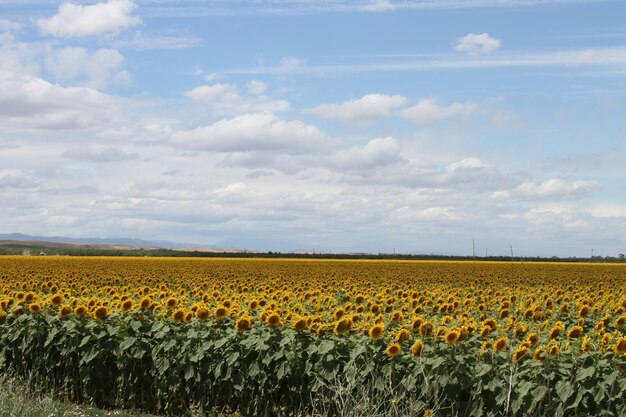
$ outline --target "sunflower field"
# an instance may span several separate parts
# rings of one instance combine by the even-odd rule
[[[0,374],[25,380],[69,400],[110,408],[132,408],[165,415],[187,415],[191,410],[236,412],[245,416],[276,415],[346,415],[346,410],[363,408],[363,415],[462,416],[626,416],[626,265],[490,262],[287,260],[224,259],[21,257],[0,257]]]

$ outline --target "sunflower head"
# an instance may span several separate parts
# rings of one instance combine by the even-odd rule
[[[513,363],[517,363],[524,359],[528,353],[529,352],[529,348],[525,346],[520,346],[514,351],[513,358]]]
[[[31,303],[29,306],[30,313],[31,312],[35,314],[38,313],[43,309],[39,303]]]
[[[74,313],[77,317],[84,317],[87,313],[87,307],[80,305],[75,308]]]
[[[434,329],[434,325],[430,322],[426,321],[422,323],[420,327],[419,332],[422,337],[427,337],[432,336]]]
[[[178,304],[178,300],[174,297],[170,297],[166,300],[166,304],[165,304],[167,308],[171,309],[175,308]]]
[[[457,329],[452,329],[446,333],[445,336],[445,343],[452,345],[452,344],[456,344],[460,339],[460,333]]]
[[[583,328],[580,326],[574,326],[568,331],[567,336],[569,339],[576,338],[580,337],[583,331]]]
[[[95,309],[94,314],[95,318],[101,320],[106,318],[107,316],[108,318],[109,313],[106,307],[102,306]]]
[[[306,329],[308,325],[306,318],[302,317],[297,317],[296,319],[292,321],[292,327],[297,330],[301,331]]]
[[[386,348],[386,352],[389,356],[394,357],[400,354],[401,350],[401,346],[399,344],[395,343],[393,343]]]
[[[421,355],[423,351],[423,343],[421,339],[417,339],[413,344],[411,347],[411,352],[413,356],[421,356]]]
[[[219,320],[222,320],[227,317],[227,316],[229,312],[227,308],[225,307],[217,307],[214,313],[215,317]]]
[[[149,297],[145,297],[141,300],[140,304],[140,308],[145,310],[150,308],[152,305],[153,304],[151,298]]]
[[[533,332],[528,335],[528,340],[531,344],[531,346],[535,346],[538,342],[539,340],[539,336],[538,334]]]
[[[495,341],[493,346],[495,351],[500,352],[504,350],[508,347],[509,343],[509,339],[506,337],[502,337]]]
[[[397,334],[395,338],[395,342],[399,344],[401,344],[410,339],[411,335],[411,333],[406,329],[401,329]]]
[[[56,307],[63,303],[64,299],[63,295],[61,294],[57,294],[53,296],[49,300],[51,304]]]
[[[614,348],[615,353],[620,354],[626,355],[626,336],[624,336],[617,340],[617,341]]]
[[[122,308],[124,311],[128,311],[132,309],[134,305],[134,302],[130,299],[126,299],[122,304]]]
[[[236,322],[235,326],[236,330],[240,331],[244,331],[248,330],[251,326],[251,320],[247,317],[240,317]]]
[[[379,339],[383,334],[385,330],[385,328],[384,324],[380,323],[375,325],[370,328],[368,334],[370,338],[375,339]]]
[[[545,348],[541,347],[542,348],[537,348],[533,353],[533,359],[540,362],[544,363],[547,359],[547,357],[548,353],[547,353]]]
[[[186,314],[184,310],[180,309],[178,309],[171,315],[172,319],[176,322],[180,322],[181,321],[185,318]]]
[[[202,321],[207,321],[210,316],[210,311],[205,307],[201,307],[197,309],[195,314],[198,319]]]
[[[339,334],[344,333],[349,331],[352,323],[350,319],[345,318],[336,322],[335,326],[334,327],[334,333],[338,335]]]
[[[281,320],[279,314],[275,312],[273,312],[267,316],[267,324],[271,326],[278,326],[281,324]]]
[[[70,306],[63,306],[59,311],[59,315],[61,318],[65,318],[72,314],[73,312],[73,308]]]

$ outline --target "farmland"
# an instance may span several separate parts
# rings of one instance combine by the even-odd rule
[[[534,263],[229,259],[1,257],[0,266],[0,373],[28,380],[70,400],[104,407],[129,408],[170,415],[188,414],[190,409],[237,411],[245,415],[305,414],[346,415],[347,411],[362,410],[364,415],[572,415],[626,416],[626,265]]]

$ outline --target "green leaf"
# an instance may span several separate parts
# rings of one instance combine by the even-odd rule
[[[574,394],[574,390],[569,381],[561,381],[557,382],[555,386],[556,392],[560,400],[564,403]]]

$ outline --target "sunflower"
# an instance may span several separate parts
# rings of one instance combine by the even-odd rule
[[[207,321],[210,316],[210,311],[205,307],[201,307],[196,310],[195,314],[198,319],[202,321]]]
[[[60,309],[59,314],[59,315],[61,318],[65,318],[72,314],[73,310],[71,306],[64,306]]]
[[[486,327],[488,327],[493,331],[497,330],[497,326],[496,322],[493,318],[489,318],[483,321],[483,325]]]
[[[292,321],[292,327],[297,330],[300,331],[304,330],[307,328],[308,324],[306,319],[302,317],[298,317]]]
[[[539,340],[539,336],[538,334],[533,332],[528,335],[527,339],[531,344],[531,346],[535,346],[538,342]]]
[[[421,339],[417,339],[413,344],[411,347],[411,352],[413,356],[421,356],[423,349],[423,344]]]
[[[351,327],[351,320],[347,319],[343,318],[345,319],[342,319],[337,322],[336,323],[334,327],[334,333],[338,335],[339,334],[344,333],[349,331]]]
[[[94,314],[95,318],[100,319],[106,319],[104,318],[108,317],[109,313],[106,307],[102,306],[95,309]]]
[[[182,321],[185,317],[186,314],[184,310],[180,309],[178,309],[171,315],[172,319],[176,322],[178,322]]]
[[[502,337],[496,341],[493,346],[494,350],[498,352],[500,352],[504,350],[508,347],[509,343],[509,339],[506,337]]]
[[[551,340],[555,340],[561,333],[563,328],[555,326],[550,330],[549,335],[549,339]]]
[[[459,341],[460,337],[460,333],[459,331],[455,329],[451,329],[450,331],[445,334],[445,343],[450,345],[455,344]]]
[[[626,356],[626,336],[623,336],[625,337],[621,337],[616,343],[615,346],[614,351],[619,354],[625,354]]]
[[[558,355],[560,350],[560,349],[559,345],[554,344],[550,346],[549,351],[548,351],[550,356],[554,357]]]
[[[393,343],[386,348],[386,352],[389,356],[394,357],[400,354],[401,350],[401,346],[399,344],[395,343]]]
[[[591,339],[589,335],[584,335],[581,344],[581,352],[588,352],[593,346],[591,342]]]
[[[140,304],[140,308],[145,310],[150,308],[152,305],[153,304],[151,298],[149,297],[145,297],[141,300]]]
[[[401,329],[397,334],[395,340],[396,343],[401,344],[410,339],[411,335],[411,333],[409,331],[405,329]]]
[[[35,296],[36,295],[32,292],[29,292],[25,295],[24,300],[25,302],[30,303],[34,300]]]
[[[545,349],[546,348],[540,347],[542,348],[537,348],[533,353],[533,359],[540,362],[544,363],[547,359],[547,353]]]
[[[30,312],[35,313],[35,314],[40,312],[42,308],[40,304],[36,303],[31,303],[29,306],[29,308]]]
[[[385,328],[384,324],[380,323],[373,326],[369,329],[368,334],[371,339],[379,339],[383,334],[385,330]]]
[[[4,310],[0,308],[0,324],[4,323],[5,319],[6,321],[7,314]]]
[[[601,347],[604,351],[612,338],[611,334],[607,333],[605,333],[602,338],[601,341]]]
[[[88,310],[87,311],[87,307],[80,305],[75,308],[74,313],[77,317],[81,317],[85,316]]]
[[[133,303],[132,299],[126,299],[122,304],[122,308],[124,311],[128,311],[132,309],[134,305],[134,301]]]
[[[167,308],[171,309],[175,308],[178,304],[179,303],[177,299],[175,297],[171,297],[167,299],[166,304],[165,304]]]
[[[626,315],[623,315],[619,317],[615,320],[615,326],[618,327],[624,326],[626,323]]]
[[[513,363],[517,363],[523,359],[524,359],[528,352],[529,352],[529,348],[525,346],[520,346],[514,351],[513,358]]]
[[[583,318],[587,316],[589,314],[590,310],[589,306],[585,305],[579,310],[579,317]]]
[[[412,326],[412,330],[415,331],[419,331],[421,324],[422,326],[423,320],[422,318],[417,318],[413,321]]]
[[[240,331],[244,331],[249,329],[251,326],[251,321],[249,318],[245,317],[240,317],[236,322],[235,326],[236,330]]]
[[[215,316],[218,320],[222,320],[227,317],[227,316],[229,312],[227,308],[225,307],[219,307],[215,310],[214,314]]]
[[[63,303],[64,299],[63,295],[59,294],[57,294],[53,296],[49,300],[51,304],[56,307]]]
[[[427,337],[432,336],[434,328],[434,325],[430,322],[426,321],[422,323],[420,327],[419,332],[422,337]]]
[[[577,338],[581,336],[583,329],[581,326],[574,326],[568,331],[567,335],[568,339]]]
[[[391,316],[391,322],[394,323],[398,323],[404,320],[404,317],[402,312],[400,311],[395,311]]]
[[[278,313],[272,312],[274,313],[269,314],[267,318],[267,324],[271,326],[277,326],[281,325],[281,321],[280,317]]]

